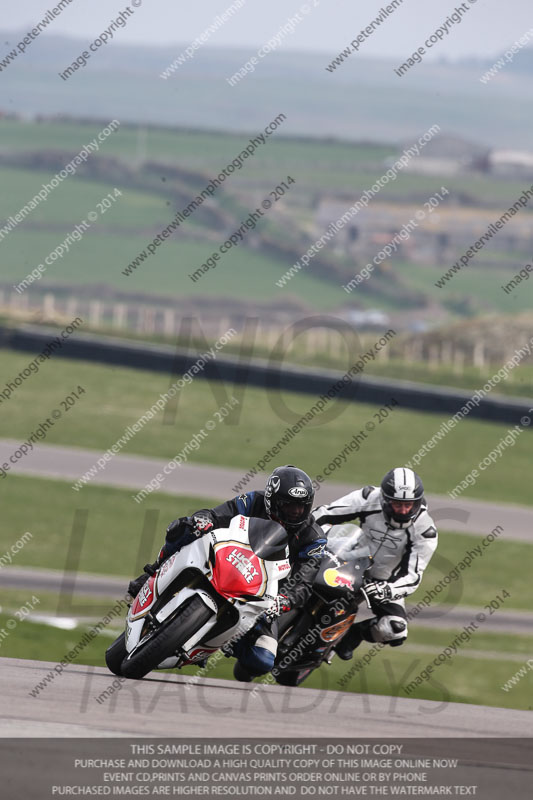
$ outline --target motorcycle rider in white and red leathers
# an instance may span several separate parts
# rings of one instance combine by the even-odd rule
[[[434,522],[428,512],[421,478],[410,468],[394,468],[385,475],[379,488],[371,485],[354,491],[330,504],[314,509],[313,514],[319,525],[335,525],[358,519],[361,531],[357,542],[368,547],[374,561],[367,574],[372,580],[365,588],[374,616],[370,619],[354,624],[335,648],[339,657],[348,661],[353,655],[353,651],[363,641],[385,643],[395,647],[404,643],[407,637],[407,621],[404,599],[418,588],[424,571],[437,547],[438,535]]]

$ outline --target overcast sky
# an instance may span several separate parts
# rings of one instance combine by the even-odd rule
[[[499,54],[533,27],[533,0],[407,0],[403,2],[360,48],[360,54],[407,58],[462,2],[470,7],[461,25],[454,25],[445,39],[428,54],[426,58],[484,56]],[[359,34],[390,0],[266,0],[247,0],[241,9],[224,25],[210,37],[209,44],[213,46],[240,46],[255,52],[306,2],[310,10],[292,34],[284,38],[281,49],[327,52],[334,56]],[[132,44],[187,44],[203,32],[216,16],[229,7],[233,0],[128,0],[132,9],[139,3],[126,27],[118,30],[114,41]],[[68,34],[90,41],[105,29],[127,4],[127,0],[73,0],[45,31]],[[9,7],[0,24],[3,30],[31,29],[55,5],[53,0],[18,0],[4,4]]]

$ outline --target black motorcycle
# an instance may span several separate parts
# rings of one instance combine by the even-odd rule
[[[372,563],[372,557],[367,548],[358,547],[356,538],[351,540],[345,539],[336,539],[329,542],[313,584],[311,595],[304,606],[282,615],[278,621],[278,651],[272,674],[280,685],[298,686],[317,668],[323,663],[331,663],[334,654],[333,650],[354,622],[360,605],[364,603],[371,608],[364,590],[366,574]]]

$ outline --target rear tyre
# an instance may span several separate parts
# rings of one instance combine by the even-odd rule
[[[108,648],[105,653],[105,659],[108,669],[114,674],[118,676],[122,676],[121,667],[123,661],[127,654],[125,643],[125,633],[123,632]]]
[[[287,671],[280,674],[276,677],[277,684],[294,687],[298,686],[311,674],[312,670],[311,668],[298,671]]]
[[[121,675],[127,678],[140,679],[158,666],[161,662],[175,654],[182,645],[201,627],[212,617],[214,612],[203,603],[200,597],[196,595],[188,602],[179,608],[176,616],[159,630],[139,649],[131,655],[126,655],[121,665]]]

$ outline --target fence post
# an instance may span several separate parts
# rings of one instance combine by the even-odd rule
[[[91,301],[89,305],[89,323],[91,327],[99,327],[101,321],[102,303],[97,300],[95,301]]]
[[[483,340],[478,340],[474,345],[472,358],[473,360],[473,365],[476,367],[483,368],[485,365],[485,348]]]
[[[126,316],[126,308],[125,304],[121,303],[117,303],[113,305],[112,322],[113,327],[121,329],[127,326],[125,324]]]
[[[175,318],[175,314],[174,309],[165,308],[164,313],[164,320],[163,324],[164,330],[165,335],[169,337],[174,337],[176,330]]]
[[[42,309],[44,317],[53,317],[55,312],[55,296],[50,293],[46,293],[43,299],[43,304]]]

